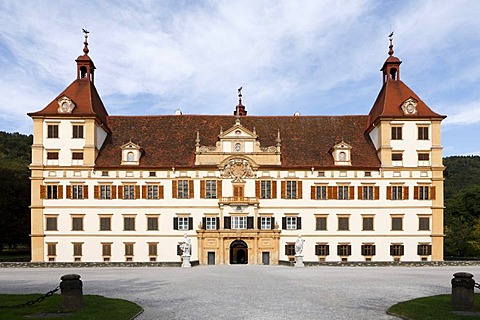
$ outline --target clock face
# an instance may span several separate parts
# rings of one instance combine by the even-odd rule
[[[68,102],[63,102],[61,106],[61,109],[63,112],[67,112],[69,110],[69,106]]]
[[[241,146],[238,142],[236,145],[235,143],[235,150],[236,152],[240,152],[241,150]]]
[[[407,112],[409,113],[413,113],[415,110],[415,105],[414,107],[413,103],[409,103],[406,107]]]

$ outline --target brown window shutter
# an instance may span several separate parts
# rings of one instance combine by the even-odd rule
[[[66,197],[67,199],[71,199],[73,198],[72,195],[72,187],[71,185],[67,185],[66,188]]]
[[[338,199],[338,188],[339,187],[336,186],[332,187],[332,199]]]
[[[354,200],[354,188],[353,186],[349,186],[349,200]]]
[[[136,185],[134,188],[135,196],[134,198],[136,199],[140,199],[140,186]]]
[[[194,198],[194,182],[193,180],[189,180],[189,198],[192,199]]]
[[[311,199],[315,200],[316,198],[316,188],[315,186],[311,186]]]
[[[255,196],[257,199],[260,198],[260,188],[261,182],[260,180],[256,180],[255,183]]]
[[[302,181],[297,181],[297,192],[296,199],[302,199],[303,195],[303,192]]]
[[[281,198],[284,199],[286,198],[286,183],[285,181],[281,181]]]
[[[417,200],[419,199],[419,188],[418,186],[414,186],[414,199]]]
[[[160,199],[164,199],[164,186],[162,185],[160,186],[159,187],[158,194],[158,198]]]
[[[63,199],[63,185],[58,185],[58,199]]]
[[[391,200],[392,198],[392,188],[391,186],[387,186],[387,193],[386,198],[387,200]]]
[[[379,186],[375,186],[374,189],[374,198],[375,200],[379,200],[380,187]]]
[[[176,180],[172,180],[172,198],[178,198],[178,181]]]
[[[436,187],[434,186],[430,186],[429,191],[430,191],[429,196],[430,196],[430,200],[435,200],[436,198]]]
[[[360,200],[364,199],[363,198],[363,188],[362,186],[358,186],[357,188],[358,198]]]
[[[122,199],[124,198],[123,194],[124,196],[124,186],[122,185],[118,187],[118,199]]]
[[[117,199],[117,186],[113,186],[112,184],[111,189],[111,198],[113,199]]]
[[[94,187],[94,199],[99,199],[99,197],[100,191],[99,193],[100,186],[96,185]]]
[[[333,188],[332,186],[328,186],[327,189],[327,199],[333,199]]]
[[[41,186],[40,187],[40,198],[42,199],[46,199],[47,190],[47,186],[43,185]]]
[[[205,180],[201,180],[200,183],[200,198],[206,198],[206,182]]]
[[[403,186],[403,198],[401,199],[406,200],[410,199],[409,198],[409,187],[407,186]]]
[[[83,197],[84,199],[88,199],[88,185],[84,185],[83,188]]]
[[[216,188],[217,192],[217,199],[220,199],[222,196],[222,180],[217,180],[216,184],[217,190]]]
[[[276,199],[277,197],[277,181],[272,181],[272,199]]]
[[[142,186],[142,199],[146,199],[147,197],[147,186],[143,185],[145,186]]]

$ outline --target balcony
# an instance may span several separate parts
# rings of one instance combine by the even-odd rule
[[[254,197],[223,197],[219,199],[219,204],[237,206],[241,206],[259,204],[259,202],[258,198]]]

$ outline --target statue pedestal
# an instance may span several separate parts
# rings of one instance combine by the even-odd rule
[[[303,255],[295,255],[295,262],[294,266],[297,267],[304,267],[303,259]]]
[[[190,258],[192,256],[188,255],[183,255],[182,258],[182,267],[191,267]]]

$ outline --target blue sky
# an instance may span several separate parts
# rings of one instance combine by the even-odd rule
[[[388,54],[388,34],[394,29],[395,55],[402,60],[401,79],[435,111],[448,116],[442,127],[442,140],[445,155],[480,155],[480,1],[417,1],[328,1],[324,0],[284,1],[139,1],[66,1],[0,0],[0,131],[32,133],[32,121],[25,113],[42,109],[76,78],[75,59],[82,53],[83,43],[82,27],[89,30],[90,56],[96,64],[95,84],[109,113],[113,115],[173,114],[177,108],[185,114],[232,114],[237,101],[237,88],[243,86],[243,100],[250,115],[292,115],[297,111],[304,115],[368,114],[382,85],[380,69]]]

